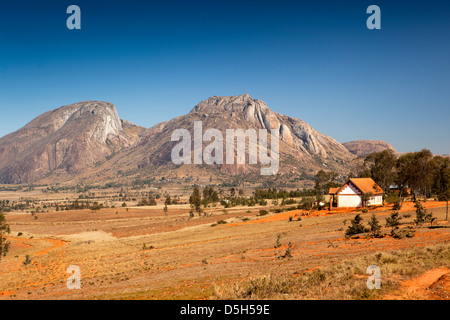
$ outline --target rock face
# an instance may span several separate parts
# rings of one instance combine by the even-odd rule
[[[214,96],[197,104],[189,113],[146,129],[119,118],[115,107],[111,103],[92,101],[73,104],[42,114],[21,129],[0,139],[0,183],[26,183],[40,181],[95,183],[114,181],[126,182],[156,177],[194,178],[216,176],[220,180],[239,175],[250,177],[255,181],[261,177],[260,172],[261,166],[249,164],[247,147],[246,164],[190,165],[176,166],[172,161],[171,154],[178,141],[172,141],[172,133],[178,129],[187,129],[194,138],[194,121],[202,121],[203,133],[208,129],[218,129],[225,138],[227,129],[263,129],[278,131],[280,139],[279,148],[280,159],[278,176],[285,176],[292,182],[310,179],[319,169],[330,170],[345,174],[352,169],[356,157],[337,141],[316,131],[304,121],[274,112],[262,101],[253,99],[247,94],[224,97]],[[204,142],[204,148],[211,142]]]
[[[213,97],[201,102],[191,111],[190,115],[195,116],[205,122],[206,119],[217,118],[221,118],[225,120],[223,123],[227,125],[232,124],[241,125],[246,128],[264,129],[268,130],[275,129],[279,131],[280,139],[286,143],[290,147],[311,155],[316,155],[324,158],[338,156],[348,157],[348,152],[342,145],[333,139],[318,132],[303,121],[273,112],[263,101],[257,100],[253,100],[247,93],[239,96],[223,97]],[[217,120],[215,123],[220,124]]]
[[[27,183],[40,179],[50,172],[55,171],[72,175],[76,174],[92,164],[103,160],[111,154],[129,146],[136,141],[137,137],[124,130],[122,123],[113,104],[105,102],[87,101],[66,106],[44,113],[33,120],[21,129],[0,139],[0,183]]]
[[[396,150],[389,144],[383,141],[377,140],[359,140],[343,143],[343,146],[347,148],[351,153],[359,157],[365,157],[370,154],[377,152],[381,152],[385,150],[390,150],[396,152]]]
[[[253,127],[258,133],[258,129],[278,130],[280,139],[280,164],[279,173],[299,177],[306,173],[311,177],[318,169],[332,170],[342,173],[347,172],[355,157],[343,146],[335,140],[318,132],[302,120],[293,118],[274,112],[262,101],[253,99],[248,94],[224,97],[215,96],[203,101],[198,104],[187,114],[157,125],[147,130],[135,145],[114,159],[116,168],[131,168],[132,164],[129,159],[133,159],[138,169],[135,174],[140,175],[143,171],[147,176],[153,174],[163,167],[165,176],[176,171],[171,161],[171,151],[178,142],[171,142],[171,134],[178,129],[187,129],[193,138],[194,121],[202,121],[203,133],[208,129],[218,129],[225,139],[227,129],[241,129],[246,130]],[[233,175],[259,173],[259,168],[248,164],[248,152],[246,165],[229,165],[225,163],[221,165],[205,166],[204,175],[210,175],[212,171],[206,171],[206,167],[213,167],[221,174]],[[210,142],[204,142],[203,147],[207,146]]]

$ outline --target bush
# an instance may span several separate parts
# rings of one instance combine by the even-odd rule
[[[409,227],[404,228],[402,229],[398,229],[393,231],[392,236],[397,239],[402,239],[406,237],[409,238],[411,238],[415,236],[415,233],[414,228],[409,226]]]
[[[268,214],[268,211],[266,210],[259,210],[259,216],[263,216]]]
[[[425,222],[426,212],[423,207],[421,203],[418,201],[415,202],[416,212],[416,218],[414,221],[416,225],[420,225],[424,223]]]
[[[364,227],[361,223],[362,219],[363,220],[359,213],[357,214],[354,219],[350,221],[351,223],[351,225],[347,228],[346,233],[346,237],[353,236],[351,235],[359,234],[363,233],[368,232],[368,229]]]
[[[391,217],[386,218],[386,227],[391,227],[391,235],[394,235],[394,231],[397,229],[400,224],[400,220],[403,219],[400,217],[398,212],[394,212],[389,216]]]
[[[394,204],[392,209],[396,211],[400,210],[401,208],[400,202],[398,201],[397,200]]]
[[[372,214],[371,220],[369,222],[370,230],[372,234],[373,237],[377,237],[380,236],[381,231],[381,227],[378,220],[377,219],[375,215],[376,214]]]
[[[31,264],[31,260],[29,255],[26,255],[25,261],[23,263],[24,265],[28,265]]]

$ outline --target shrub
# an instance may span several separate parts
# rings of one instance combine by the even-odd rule
[[[24,265],[28,265],[31,264],[31,260],[29,255],[26,255],[25,260],[23,263]]]
[[[434,214],[430,212],[429,214],[426,214],[424,220],[425,218],[425,222],[429,222],[431,227],[433,224],[437,219],[437,218],[432,215]]]
[[[293,243],[289,242],[288,246],[284,254],[277,257],[279,259],[292,258],[292,253],[291,255],[292,248],[292,244]]]
[[[425,221],[426,212],[423,207],[421,203],[418,201],[415,202],[416,212],[416,218],[414,221],[416,225],[420,225],[424,223]]]
[[[400,210],[401,209],[401,205],[399,201],[396,201],[394,204],[392,209],[396,211]]]
[[[400,224],[401,217],[400,217],[398,212],[394,212],[387,218],[386,219],[386,227],[391,227],[391,235],[394,235],[394,231],[397,229]]]
[[[268,211],[266,210],[259,210],[259,216],[263,216],[268,214]]]
[[[351,225],[347,228],[346,233],[346,237],[352,236],[352,235],[364,233],[368,231],[361,223],[362,219],[363,220],[359,213],[357,214],[354,219],[350,221],[351,223]]]
[[[406,237],[409,238],[411,238],[415,236],[415,232],[413,228],[413,227],[409,227],[411,226],[405,228],[396,230],[393,231],[392,236],[397,239],[402,239]]]
[[[378,220],[377,219],[375,215],[376,214],[372,214],[371,220],[369,222],[370,230],[372,234],[373,237],[377,237],[380,236],[381,231],[381,227]]]
[[[276,246],[275,244],[274,248],[277,248],[281,246],[280,239],[281,241],[281,236],[283,235],[279,234],[277,235]]]

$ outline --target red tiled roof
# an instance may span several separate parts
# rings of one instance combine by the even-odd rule
[[[377,185],[372,178],[353,178],[349,180],[364,193],[368,193],[370,192],[374,194],[378,194],[383,193],[383,191],[380,186]]]
[[[337,191],[341,188],[339,187],[335,188],[330,188],[329,191],[329,195],[332,195],[337,193]]]

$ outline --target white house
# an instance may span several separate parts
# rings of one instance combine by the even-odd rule
[[[359,207],[377,205],[383,205],[383,190],[370,178],[351,178],[344,185],[339,188],[330,188],[329,195],[333,197],[330,200],[330,206],[333,204],[338,207]]]

